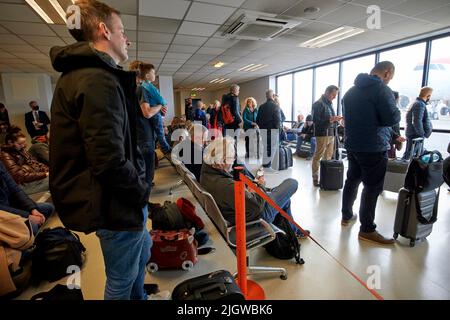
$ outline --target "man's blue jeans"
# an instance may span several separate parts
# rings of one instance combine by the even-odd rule
[[[164,153],[170,152],[171,151],[171,147],[170,146],[166,140],[164,132],[164,126],[162,116],[160,112],[156,113],[151,119],[155,132],[157,136],[157,140],[159,141],[161,148]]]
[[[145,267],[150,258],[152,243],[150,235],[146,228],[147,214],[147,206],[143,207],[144,222],[143,231],[114,231],[102,229],[98,230],[95,234],[99,237],[104,259],[106,272],[105,300],[147,300],[147,294],[144,289]]]
[[[316,139],[315,137],[311,137],[310,140],[311,147],[310,152],[310,153],[311,158],[314,154],[316,150]],[[303,137],[300,134],[298,137],[297,135],[296,153],[298,154],[300,151],[300,149],[304,141]]]
[[[272,189],[271,192],[267,192],[268,196],[292,218],[292,215],[290,207],[291,203],[290,199],[295,192],[297,191],[298,187],[298,181],[289,178],[284,181],[278,186]],[[267,203],[266,202],[261,218],[270,223],[272,223],[279,212],[274,208]],[[300,231],[295,225],[291,223],[292,228],[297,235]]]

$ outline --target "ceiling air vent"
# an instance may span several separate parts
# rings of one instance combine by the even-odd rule
[[[237,18],[225,32],[222,33],[222,36],[232,39],[247,40],[258,40],[269,41],[287,32],[301,23],[301,21],[279,19],[252,14],[244,13]]]

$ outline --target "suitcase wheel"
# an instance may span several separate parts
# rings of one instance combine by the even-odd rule
[[[186,261],[183,261],[182,265],[182,269],[186,271],[190,271],[193,267],[193,262],[189,260],[184,260]]]
[[[415,245],[415,240],[410,240],[410,247],[414,247]]]
[[[394,233],[393,236],[394,239],[397,239],[399,235],[398,233]]]
[[[287,274],[282,274],[284,275],[280,275],[280,279],[285,280],[289,279],[288,278]]]
[[[147,264],[146,268],[149,273],[153,273],[157,271],[158,271],[158,265],[156,263],[150,262],[151,263]]]

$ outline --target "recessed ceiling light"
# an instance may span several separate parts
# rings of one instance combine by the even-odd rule
[[[307,14],[311,14],[316,13],[320,11],[320,8],[316,7],[308,7],[304,9],[304,13]]]
[[[224,62],[220,61],[215,61],[217,62],[213,62],[212,66],[216,68],[220,68],[224,66],[225,64]]]

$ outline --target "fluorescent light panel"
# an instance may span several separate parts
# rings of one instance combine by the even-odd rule
[[[238,71],[251,72],[261,69],[268,66],[266,63],[266,65],[262,64],[251,64],[242,68],[238,69]]]
[[[66,23],[66,13],[57,0],[49,0],[50,3],[61,17]],[[74,3],[74,0],[71,1]]]
[[[39,15],[44,21],[50,24],[54,24],[54,21],[46,14],[44,10],[42,10],[40,6],[33,0],[26,0],[26,1]]]
[[[361,33],[365,31],[364,29],[345,26],[343,26],[338,28],[317,37],[309,40],[298,45],[299,47],[314,48],[318,48],[323,47],[342,40]]]

